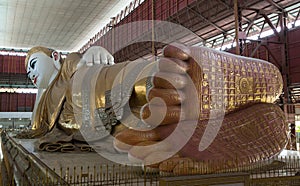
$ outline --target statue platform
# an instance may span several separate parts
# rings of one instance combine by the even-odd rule
[[[170,184],[177,180],[183,181],[186,179],[195,179],[195,177],[183,176],[176,176],[162,173],[157,171],[149,172],[149,169],[145,170],[140,166],[132,166],[124,165],[112,162],[95,152],[69,152],[65,153],[59,152],[45,152],[35,150],[34,145],[36,139],[19,139],[13,138],[13,132],[3,131],[1,135],[2,143],[3,160],[1,166],[2,181],[4,185],[11,185],[13,182],[17,185],[160,185],[160,183]],[[292,179],[293,182],[299,179],[300,169],[299,163],[300,155],[299,151],[292,151],[284,150],[281,154],[265,162],[251,166],[243,167],[237,169],[220,172],[210,173],[205,176],[198,173],[197,180],[212,177],[214,181],[216,177],[224,177],[223,182],[229,177],[238,177],[248,183],[259,183],[267,178],[272,181],[273,178]],[[118,156],[118,154],[111,153],[110,156]]]
[[[60,152],[49,152],[39,151],[34,148],[35,139],[17,139],[12,137],[14,133],[3,131],[1,135],[2,141],[2,151],[3,155],[2,170],[2,177],[7,178],[2,182],[11,183],[14,179],[17,185],[32,185],[33,183],[39,185],[58,185],[81,184],[88,184],[92,183],[117,185],[115,182],[125,183],[129,181],[136,182],[143,180],[142,174],[143,170],[140,166],[129,166],[115,163],[106,159],[95,152],[68,152],[64,153]],[[118,156],[118,154],[107,154],[105,155]],[[132,180],[126,178],[127,176],[131,176]]]

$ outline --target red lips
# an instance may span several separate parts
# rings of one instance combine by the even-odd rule
[[[36,84],[37,80],[38,77],[35,77],[33,83]]]

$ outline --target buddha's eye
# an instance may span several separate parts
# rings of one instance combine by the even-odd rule
[[[32,58],[34,59],[31,59],[29,64],[32,69],[34,69],[37,61],[37,58]]]

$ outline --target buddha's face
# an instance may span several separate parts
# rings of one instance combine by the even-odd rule
[[[36,52],[31,55],[28,61],[27,70],[26,68],[28,77],[32,80],[33,84],[38,88],[47,88],[50,82],[50,80],[54,72],[55,68],[53,59],[42,52]]]

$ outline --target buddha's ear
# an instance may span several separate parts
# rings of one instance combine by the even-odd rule
[[[55,68],[59,70],[61,67],[60,59],[61,57],[59,52],[55,51],[53,51],[52,54],[51,53],[54,62]]]

